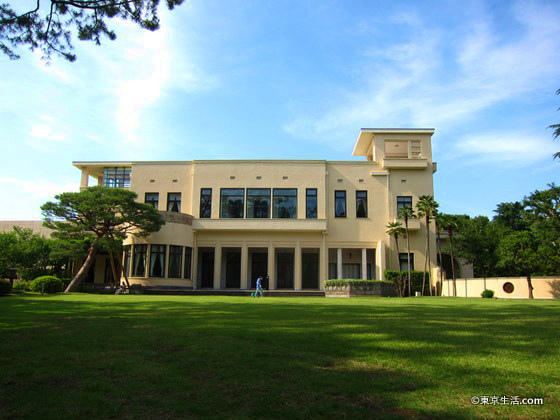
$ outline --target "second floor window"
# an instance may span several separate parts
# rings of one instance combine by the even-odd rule
[[[105,167],[103,177],[103,187],[111,187],[130,188],[130,179],[131,167]]]
[[[346,191],[335,191],[335,217],[342,218],[346,217]]]
[[[412,196],[397,196],[397,215],[401,208],[403,208],[407,207],[412,208]]]
[[[293,188],[294,189],[274,189],[273,194],[273,218],[297,218],[297,189]]]
[[[359,218],[367,218],[368,216],[367,195],[367,191],[356,191],[356,217]]]
[[[221,189],[220,212],[220,218],[243,218],[244,214],[244,188],[225,188]]]
[[[408,271],[408,253],[399,253],[399,258],[400,270],[403,271]],[[414,270],[414,255],[411,251],[410,256],[410,271]]]
[[[317,217],[317,189],[307,189],[306,192],[306,218],[312,219],[316,219]]]
[[[180,212],[181,210],[181,193],[168,193],[168,196],[167,211],[176,212]]]
[[[202,188],[201,190],[200,207],[200,218],[211,218],[212,195],[212,189],[206,188]]]
[[[145,203],[148,204],[152,205],[155,209],[158,209],[159,197],[159,193],[146,193],[145,196]]]
[[[263,189],[247,188],[247,218],[270,218],[270,207],[271,189]]]

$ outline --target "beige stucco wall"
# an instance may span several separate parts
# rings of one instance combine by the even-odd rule
[[[8,232],[12,231],[14,226],[16,226],[27,229],[31,229],[34,233],[38,233],[44,235],[45,237],[49,237],[52,231],[43,225],[43,221],[0,221],[0,232]]]
[[[529,291],[526,277],[502,277],[498,278],[470,278],[472,279],[464,278],[456,279],[457,297],[481,297],[481,293],[486,289],[494,290],[496,298],[528,298]],[[532,280],[534,298],[550,299],[555,298],[560,298],[560,277],[534,277]],[[445,280],[443,284],[442,296],[453,296],[453,284],[452,280]],[[509,282],[513,284],[514,288],[513,293],[506,293],[503,288],[504,284]]]

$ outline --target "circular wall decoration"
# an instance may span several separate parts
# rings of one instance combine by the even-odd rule
[[[505,284],[504,282],[503,288],[504,292],[508,293],[508,294],[513,292],[514,290],[514,285],[510,282],[506,282]]]

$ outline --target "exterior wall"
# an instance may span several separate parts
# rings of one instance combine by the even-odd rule
[[[499,278],[478,278],[470,279],[466,278],[456,279],[457,297],[481,297],[481,293],[486,289],[494,290],[496,298],[528,298],[529,291],[526,277],[503,277]],[[560,298],[560,277],[533,277],[532,280],[534,298],[549,299]],[[453,296],[453,284],[452,280],[443,280],[442,296]],[[513,293],[506,293],[503,285],[507,283],[513,284],[514,288]]]
[[[9,232],[13,230],[13,227],[17,226],[23,228],[27,229],[31,229],[33,232],[38,233],[46,237],[49,237],[51,233],[51,230],[43,226],[43,221],[0,221],[0,232]]]

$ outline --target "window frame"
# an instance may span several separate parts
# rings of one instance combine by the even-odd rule
[[[167,250],[167,246],[159,244],[151,244],[150,247],[149,263],[148,272],[148,277],[165,278],[166,276],[166,266]],[[152,264],[153,257],[158,255],[162,256],[161,260],[162,264],[161,271],[162,269],[162,276],[154,275]],[[155,251],[154,248],[160,246],[163,251]]]
[[[368,194],[367,190],[357,190],[356,193],[356,218],[368,218]],[[359,200],[363,200],[365,204],[365,214],[363,215],[359,215]],[[359,197],[357,196],[361,193],[362,193],[366,196],[364,197]]]
[[[408,207],[413,208],[413,198],[414,197],[406,195],[408,196],[397,196],[396,199],[396,208],[397,214],[398,214],[401,208]],[[410,206],[405,203],[402,202],[405,201],[407,202],[410,201]],[[405,199],[407,200],[402,200]]]
[[[211,218],[212,214],[212,188],[201,188],[200,192],[199,213],[199,218]],[[203,208],[203,198],[205,197],[209,197],[208,204],[208,208]],[[207,210],[209,214],[203,214],[203,210]],[[206,194],[204,193],[207,192]]]
[[[317,219],[318,217],[318,189],[316,188],[306,188],[306,219]],[[314,198],[315,202],[314,215],[312,214],[310,217],[310,209],[309,200]],[[314,196],[309,193],[313,191],[314,191]]]
[[[334,214],[335,218],[347,218],[347,191],[345,190],[335,190],[334,193]],[[338,200],[342,200],[343,198],[344,214],[342,215],[338,215],[337,212],[337,204]],[[337,197],[337,193],[342,193],[344,197]]]
[[[178,279],[182,278],[181,273],[182,275],[183,253],[183,246],[173,245],[169,245],[169,249],[167,258],[168,260],[168,267],[167,278],[171,278]],[[177,271],[176,273],[171,272],[172,265],[172,255],[179,257]],[[171,252],[178,249],[180,252]],[[171,275],[173,274],[178,274],[176,275]]]
[[[168,192],[167,195],[167,211],[170,212],[181,212],[181,208],[182,194],[179,192]],[[171,200],[171,199],[173,195],[178,196],[179,200]],[[172,210],[173,206],[176,202],[177,204],[178,210]]]
[[[409,255],[405,252],[401,252],[400,254],[399,252],[399,267],[401,271],[408,271],[408,266],[407,268],[408,263],[408,259],[407,255]],[[411,264],[410,270],[414,272],[414,253],[410,251],[410,266]]]
[[[271,188],[246,188],[245,212],[247,219],[271,219],[272,190]],[[259,217],[250,215],[249,208],[249,197],[253,197],[266,198],[268,199],[267,212],[267,217]],[[268,191],[268,196],[261,194],[250,195],[250,190],[257,191],[255,190],[262,191]],[[253,213],[255,208],[253,204]]]
[[[133,254],[132,259],[133,263],[132,268],[132,273],[131,277],[146,277],[147,263],[146,265],[147,258],[148,244],[133,244]],[[143,272],[139,273],[137,270],[137,262],[140,256],[142,256],[143,264]]]
[[[146,204],[150,204],[151,205],[157,210],[159,205],[159,192],[146,192],[145,195],[145,199],[144,203]],[[150,201],[148,198],[149,195],[155,196],[156,198],[155,200],[151,199]]]
[[[118,166],[114,167],[103,167],[103,179],[102,186],[112,188],[130,188],[131,172],[131,166]]]
[[[244,211],[245,213],[245,188],[220,188],[220,219],[243,219],[245,216]],[[223,197],[241,197],[242,202],[240,207],[241,211],[241,215],[238,217],[224,217],[223,212],[224,208]],[[224,190],[239,190],[243,191],[241,195],[224,195]]]
[[[298,219],[298,188],[273,188],[272,195],[272,209],[273,207],[272,216],[273,219]],[[284,207],[277,207],[276,198],[288,197],[292,198],[293,197],[295,205],[293,207],[293,217],[279,217],[278,212],[279,214],[279,209]],[[291,195],[281,194],[277,193],[280,191],[292,191]]]

